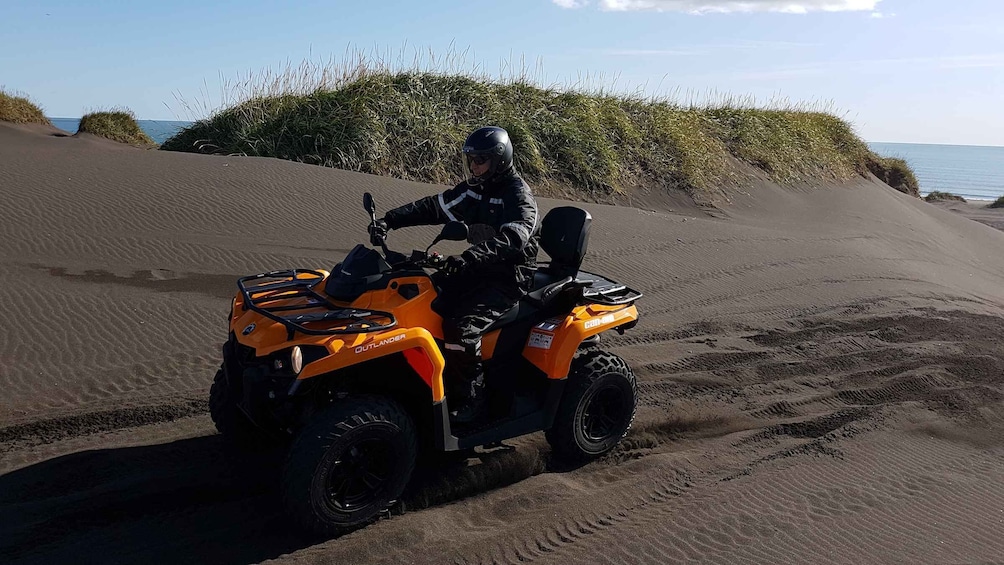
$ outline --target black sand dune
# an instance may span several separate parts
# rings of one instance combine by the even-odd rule
[[[1004,211],[958,211],[925,203],[872,181],[792,189],[752,182],[716,215],[671,211],[654,198],[629,207],[585,205],[595,217],[587,266],[645,291],[640,325],[605,345],[631,362],[640,380],[641,402],[636,426],[619,449],[601,461],[570,470],[551,463],[544,438],[531,435],[465,463],[425,469],[394,516],[340,539],[318,542],[290,529],[279,508],[275,451],[239,455],[225,450],[207,415],[206,397],[225,334],[224,318],[236,276],[290,266],[329,267],[366,233],[360,195],[371,190],[382,209],[434,192],[437,187],[268,159],[215,157],[140,150],[88,138],[56,137],[44,128],[0,124],[0,391],[0,563],[253,563],[271,559],[329,563],[991,562],[1004,553],[1004,233],[992,228]],[[431,229],[391,235],[401,249],[432,238]]]

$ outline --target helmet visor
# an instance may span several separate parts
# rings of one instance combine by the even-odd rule
[[[493,152],[489,151],[476,151],[465,147],[463,153],[463,158],[464,170],[467,176],[467,179],[470,184],[478,184],[491,177],[493,171],[496,165],[497,159]]]

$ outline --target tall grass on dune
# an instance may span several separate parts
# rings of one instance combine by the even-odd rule
[[[458,71],[455,58],[439,68],[394,66],[358,55],[348,64],[314,66],[309,63],[231,83],[228,104],[164,142],[162,149],[273,157],[424,182],[453,183],[460,173],[458,150],[469,131],[484,125],[497,125],[509,130],[517,150],[517,168],[535,186],[598,201],[636,187],[684,189],[700,201],[714,201],[720,187],[736,182],[743,161],[771,179],[786,184],[819,179],[840,180],[864,174],[880,161],[844,120],[818,108],[781,102],[758,108],[753,100],[724,97],[707,104],[682,104],[667,97],[615,94],[606,89],[577,85],[546,87],[525,65],[500,78],[476,71]]]
[[[1004,196],[1001,196],[993,202],[988,205],[987,207],[992,208],[1004,208]]]
[[[139,126],[134,115],[130,110],[120,108],[107,111],[102,111],[87,113],[80,120],[77,133],[88,133],[123,143],[141,146],[152,146],[157,145]]]
[[[891,157],[883,157],[876,155],[871,155],[866,158],[866,165],[869,171],[885,183],[900,191],[919,198],[919,182],[912,170],[904,159]]]
[[[0,121],[16,123],[33,123],[47,125],[52,125],[50,121],[38,105],[30,100],[30,98],[20,93],[10,92],[0,86]]]

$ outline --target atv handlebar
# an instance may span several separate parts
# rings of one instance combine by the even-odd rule
[[[429,253],[419,250],[413,250],[410,257],[405,258],[403,255],[392,252],[390,254],[400,256],[400,261],[391,261],[391,257],[388,257],[388,262],[395,268],[402,266],[410,266],[420,268],[427,268],[437,270],[442,269],[447,259],[442,255],[436,252]]]
[[[408,264],[421,268],[442,269],[446,261],[445,257],[436,252],[428,253],[432,246],[443,240],[466,240],[468,235],[468,227],[462,222],[452,221],[444,225],[443,229],[425,251],[414,250],[410,257],[389,249],[386,244],[387,233],[385,223],[383,230],[374,230],[378,225],[375,202],[370,192],[365,192],[363,200],[364,208],[369,215],[371,221],[368,228],[372,245],[382,248],[386,261],[394,267]]]

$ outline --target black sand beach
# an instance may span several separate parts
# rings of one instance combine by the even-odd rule
[[[87,136],[58,137],[50,127],[0,125],[0,318],[0,561],[7,563],[251,563],[272,560],[317,563],[735,563],[992,562],[1004,554],[1004,231],[1004,213],[958,204],[931,205],[868,178],[845,184],[783,188],[767,182],[749,183],[716,214],[667,207],[654,197],[633,207],[586,204],[594,219],[586,268],[611,275],[645,292],[637,330],[605,343],[634,367],[641,392],[636,425],[617,451],[602,460],[574,469],[552,466],[542,434],[524,437],[477,459],[416,478],[403,512],[342,538],[319,543],[291,529],[279,505],[276,453],[235,454],[225,449],[208,416],[207,394],[227,331],[224,320],[237,276],[293,266],[328,268],[366,235],[360,195],[370,190],[383,209],[438,191],[440,187],[264,158],[223,157],[142,150]],[[403,248],[433,237],[429,229],[415,229],[396,241]],[[566,203],[542,198],[544,208]]]

